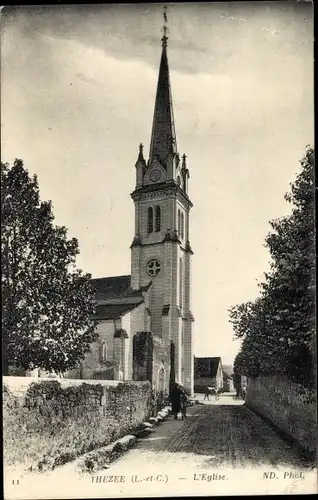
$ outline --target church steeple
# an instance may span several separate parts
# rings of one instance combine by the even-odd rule
[[[162,51],[157,88],[153,119],[152,133],[151,138],[149,158],[149,165],[156,157],[164,168],[166,166],[166,161],[169,153],[177,153],[176,137],[173,114],[172,100],[170,83],[168,59],[167,54],[167,18],[166,11],[164,11],[164,25],[163,30],[164,34],[162,38]]]
[[[188,194],[188,183],[189,173],[186,163],[186,156],[183,154],[182,161],[178,152],[177,145],[169,73],[169,67],[167,53],[168,31],[166,10],[164,10],[164,20],[162,42],[162,49],[156,95],[153,117],[149,156],[147,160],[143,153],[143,145],[140,146],[138,159],[136,165],[136,187],[135,194],[140,190],[153,190],[167,188],[172,186],[181,192],[179,194],[187,199],[187,203],[191,203]]]
[[[178,155],[173,115],[167,52],[167,17],[164,11],[164,22],[162,42],[162,51],[154,110],[149,160],[145,161],[142,144],[139,148],[139,154],[136,164],[136,186],[131,194],[135,208],[135,227],[133,241],[131,245],[131,286],[133,290],[149,290],[149,294],[145,294],[145,314],[138,324],[138,328],[145,328],[162,347],[160,354],[166,384],[177,379],[193,395],[193,363],[194,355],[193,348],[192,323],[194,319],[191,310],[191,264],[192,250],[190,244],[190,212],[192,203],[188,195],[188,181],[189,175],[186,156]],[[152,376],[154,381],[157,377],[157,364],[158,357],[154,357]],[[161,353],[166,352],[167,356]]]

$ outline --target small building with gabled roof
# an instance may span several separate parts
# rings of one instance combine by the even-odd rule
[[[224,384],[222,364],[221,357],[194,357],[194,392],[200,393],[205,391],[206,386],[213,387],[216,389],[223,389]]]

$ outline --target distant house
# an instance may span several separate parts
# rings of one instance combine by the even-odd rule
[[[223,371],[223,384],[224,382],[223,388],[225,392],[233,392],[234,390],[234,384],[231,376],[227,373]]]
[[[219,357],[199,357],[201,358],[194,357],[194,392],[204,392],[206,386],[213,387],[217,389],[223,389],[224,382],[223,377],[223,372],[221,358]]]
[[[232,375],[233,371],[233,367],[229,365],[223,365],[223,381],[224,385],[223,388],[225,392],[232,392],[235,390]]]

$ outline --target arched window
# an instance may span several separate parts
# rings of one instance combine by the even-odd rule
[[[153,209],[154,208],[150,207],[148,209],[148,233],[152,233],[153,231]]]
[[[180,257],[179,266],[179,305],[182,309],[183,292],[182,294],[183,288],[183,263],[181,258]]]
[[[100,361],[101,363],[105,363],[107,360],[107,345],[105,341],[104,340],[101,344],[100,349]]]
[[[184,214],[182,211],[181,216],[181,237],[183,240],[184,236]]]
[[[156,206],[155,211],[155,228],[156,232],[159,232],[161,229],[161,210],[159,206]]]
[[[178,210],[178,235],[180,235],[181,227],[181,214],[179,208]]]

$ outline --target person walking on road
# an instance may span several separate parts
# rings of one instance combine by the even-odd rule
[[[182,392],[177,383],[176,382],[171,390],[170,397],[172,409],[172,412],[174,416],[174,420],[178,418],[178,414],[181,410],[181,400]]]
[[[206,386],[205,389],[204,400],[206,400],[206,398],[209,402],[210,398],[210,390],[208,386]]]

